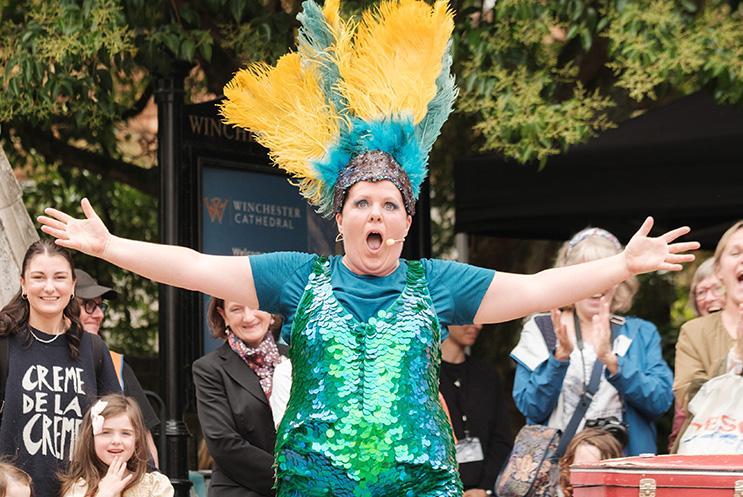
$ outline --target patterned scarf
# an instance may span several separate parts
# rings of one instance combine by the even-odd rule
[[[271,396],[273,374],[276,366],[281,360],[277,346],[271,332],[266,333],[264,339],[258,346],[254,348],[247,345],[230,330],[228,328],[228,342],[232,350],[241,357],[254,372],[258,376],[260,384],[267,398]]]

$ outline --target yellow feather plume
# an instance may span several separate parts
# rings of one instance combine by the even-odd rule
[[[339,89],[348,101],[348,106],[352,113],[366,121],[385,117],[412,114],[415,125],[425,117],[428,104],[436,94],[436,80],[441,70],[441,62],[454,26],[453,15],[445,0],[438,0],[433,7],[420,0],[386,0],[376,9],[365,12],[357,29],[355,40],[351,51],[340,46],[336,48],[337,62],[341,76]]]
[[[224,90],[226,99],[221,108],[225,122],[245,128],[254,133],[257,141],[269,149],[271,158],[277,165],[299,180],[299,187],[304,196],[313,203],[319,203],[321,199],[321,186],[311,162],[320,159],[326,154],[329,147],[337,141],[339,134],[339,116],[327,101],[321,88],[315,68],[306,62],[302,62],[298,53],[290,53],[280,58],[275,68],[263,63],[254,64],[238,72]]]

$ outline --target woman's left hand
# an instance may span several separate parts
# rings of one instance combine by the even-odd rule
[[[612,375],[618,371],[618,360],[612,349],[611,336],[609,302],[602,296],[599,313],[593,316],[592,320],[593,326],[593,337],[592,344],[597,355],[597,359],[605,365]]]
[[[682,263],[694,261],[694,255],[684,253],[692,250],[697,250],[700,246],[698,242],[686,242],[672,243],[678,238],[690,232],[690,227],[677,228],[657,237],[648,237],[654,222],[652,217],[648,217],[637,232],[628,243],[623,252],[627,268],[631,274],[640,274],[658,270],[677,271],[682,270]]]

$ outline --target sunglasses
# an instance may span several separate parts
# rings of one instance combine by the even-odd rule
[[[82,300],[81,305],[88,314],[91,314],[95,312],[96,308],[100,308],[104,314],[109,307],[107,303],[101,302],[99,303],[94,300]]]

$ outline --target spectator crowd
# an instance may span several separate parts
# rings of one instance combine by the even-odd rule
[[[660,333],[653,323],[627,314],[640,284],[634,277],[570,305],[526,317],[512,357],[515,367],[512,400],[528,425],[558,430],[562,435],[554,451],[554,469],[549,480],[553,495],[571,496],[570,465],[662,451],[685,453],[740,453],[743,449],[743,434],[727,429],[743,419],[741,375],[743,364],[743,220],[724,232],[712,257],[699,265],[690,284],[689,303],[696,317],[680,327],[673,370],[662,357]],[[56,495],[68,497],[92,495],[88,489],[98,489],[98,495],[167,496],[174,492],[167,478],[158,471],[158,452],[152,435],[159,422],[134,372],[122,355],[109,350],[99,334],[109,299],[120,297],[114,289],[99,284],[91,275],[75,268],[68,252],[43,239],[29,247],[23,263],[22,289],[0,313],[0,371],[4,401],[0,429],[0,496]],[[274,448],[292,390],[292,366],[281,338],[282,317],[232,301],[212,298],[208,311],[208,322],[214,337],[224,341],[222,346],[192,364],[205,465],[209,467],[209,497],[265,497],[274,495]],[[469,354],[482,330],[482,325],[448,326],[441,347],[439,398],[449,418],[465,497],[485,497],[508,487],[509,469],[526,439],[513,433],[503,380],[493,365]],[[615,236],[600,228],[586,228],[564,243],[556,255],[555,268],[619,255],[624,249]],[[656,420],[673,407],[674,417],[668,447],[657,447]]]

